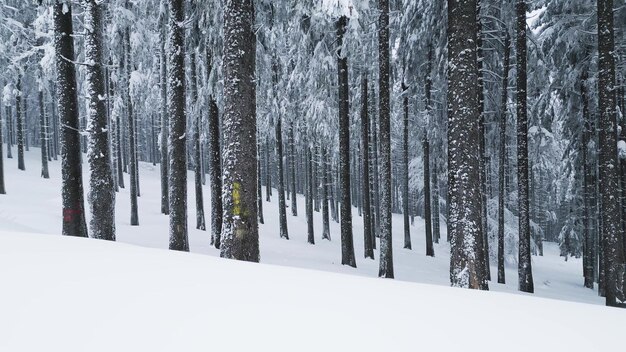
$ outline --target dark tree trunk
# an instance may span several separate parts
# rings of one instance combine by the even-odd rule
[[[48,156],[48,123],[44,106],[44,94],[42,88],[38,93],[38,98],[40,117],[40,123],[41,155],[42,167],[41,176],[45,179],[49,179]],[[3,186],[0,180],[0,193],[2,193]],[[0,164],[0,174],[2,171],[2,167]],[[0,150],[0,159],[1,157],[1,147]],[[0,143],[1,146],[1,140]]]
[[[6,113],[7,135],[7,156],[8,160],[13,158],[12,154],[13,136],[13,119],[12,114],[13,114],[11,106],[7,106],[6,109]]]
[[[341,234],[342,265],[348,265],[356,268],[356,263],[354,251],[352,228],[352,208],[350,182],[350,122],[349,107],[348,66],[347,57],[343,56],[341,50],[348,20],[344,15],[336,21],[337,55],[338,83],[339,119],[339,158],[341,198],[341,224],[340,222]]]
[[[258,216],[258,220],[259,224],[264,224],[263,207],[262,191],[261,184],[261,166],[260,149],[260,143],[258,143],[257,146],[257,198]],[[257,133],[258,135],[258,130]]]
[[[101,5],[97,4],[95,0],[87,0],[84,4],[85,10],[84,14],[85,28],[85,58],[93,64],[87,66],[86,74],[87,86],[87,91],[89,95],[89,114],[88,129],[89,137],[88,160],[91,172],[90,179],[90,190],[88,196],[91,209],[90,232],[94,238],[115,241],[115,199],[114,184],[111,172],[110,155],[108,136],[108,127],[105,101],[100,98],[106,96],[105,84],[103,72],[102,47],[102,14]]]
[[[424,211],[425,227],[426,249],[426,255],[429,256],[434,257],[434,252],[432,232],[431,198],[430,185],[430,145],[427,137],[427,133],[425,129],[424,134],[423,144],[424,180]]]
[[[18,74],[17,79],[16,88],[17,92],[16,97],[16,119],[17,141],[18,167],[19,170],[25,170],[24,153],[24,116],[22,113],[22,89],[21,84],[22,78],[21,74]]]
[[[124,65],[125,70],[123,70],[124,74],[125,85],[124,90],[127,113],[128,143],[128,169],[130,177],[130,201],[131,207],[130,222],[131,226],[139,226],[138,211],[138,180],[136,144],[135,121],[133,110],[133,103],[131,98],[130,89],[131,58],[130,57],[130,30],[127,26],[124,36],[124,44],[125,48],[124,53],[125,57],[121,59]]]
[[[307,178],[306,187],[306,206],[307,228],[307,240],[309,244],[315,244],[314,232],[313,213],[313,176],[312,171],[313,167],[312,162],[311,150],[310,146],[306,145],[305,147],[306,161],[306,180]]]
[[[280,237],[282,238],[289,239],[286,215],[285,187],[284,176],[283,144],[282,139],[282,118],[279,111],[277,112],[275,129],[276,151],[276,157],[278,180],[277,188],[278,194],[279,217],[280,227]]]
[[[161,161],[160,165],[161,183],[161,213],[169,216],[169,169],[168,150],[169,128],[168,104],[167,75],[167,56],[165,46],[167,39],[166,28],[167,24],[166,15],[161,13],[162,17],[160,21],[162,28],[160,32],[160,100],[161,125],[160,136],[160,155]]]
[[[3,124],[2,122],[2,118],[1,103],[0,106],[0,194],[6,194],[6,191],[4,179],[4,163],[2,147],[3,142],[2,129]],[[9,144],[7,140],[7,145]]]
[[[380,218],[379,195],[378,155],[377,122],[377,117],[376,110],[373,109],[371,128],[371,154],[372,164],[371,181],[373,186],[372,189],[372,201],[373,229],[372,233],[374,237],[372,241],[373,248],[376,249],[376,238],[380,237]],[[372,99],[374,100],[373,96],[374,90],[372,87]]]
[[[481,259],[482,247],[479,160],[480,137],[478,99],[478,72],[476,56],[477,25],[476,20],[476,0],[448,0],[448,165],[449,185],[448,189],[449,209],[448,229],[451,239],[451,254],[450,277],[452,286],[480,289],[487,289],[487,282],[484,273],[484,264]]]
[[[364,74],[361,81],[361,97],[362,101],[361,120],[361,137],[362,169],[362,185],[363,207],[364,247],[364,257],[374,259],[373,245],[374,237],[372,233],[372,212],[370,196],[369,147],[369,134],[368,97],[368,80],[366,75]]]
[[[410,225],[409,218],[409,206],[410,202],[409,197],[409,132],[409,120],[408,89],[403,80],[402,84],[403,98],[403,132],[402,163],[402,199],[404,228],[404,249],[411,249]],[[426,219],[429,229],[431,218]]]
[[[380,184],[381,188],[380,197],[380,256],[379,277],[394,278],[392,242],[391,193],[391,152],[390,129],[390,78],[389,37],[389,0],[379,0],[378,37],[379,61],[379,117],[380,141],[380,171],[375,173],[380,175]]]
[[[581,155],[581,162],[583,166],[583,230],[583,263],[584,287],[594,289],[594,270],[593,266],[594,256],[594,247],[590,223],[591,219],[591,205],[589,199],[591,190],[590,190],[592,174],[590,168],[588,148],[590,139],[589,135],[591,128],[589,118],[589,100],[586,86],[588,77],[587,69],[585,68],[581,75],[580,87],[581,91],[583,121]]]
[[[529,192],[528,144],[527,95],[527,81],[526,68],[527,58],[526,35],[526,5],[525,0],[518,0],[516,8],[516,30],[517,34],[516,43],[517,81],[517,124],[518,180],[519,238],[518,281],[519,290],[525,292],[534,293],[534,288],[531,263],[530,236],[529,201],[528,197]]]
[[[224,182],[223,191],[224,207],[223,236],[221,250],[221,257],[257,262],[259,261],[259,243],[256,198],[256,128],[256,105],[255,66],[256,38],[254,28],[254,6],[252,0],[233,0],[226,3],[224,11],[224,58],[223,62],[224,92],[224,105],[225,109],[223,122],[224,132]]]
[[[170,237],[169,248],[173,250],[189,251],[187,220],[187,190],[186,119],[185,72],[184,65],[185,59],[184,16],[184,0],[168,0],[170,36],[169,40],[168,73],[168,91],[169,133],[168,147],[169,171],[169,231]]]
[[[601,231],[603,244],[602,249],[604,261],[606,300],[606,306],[618,306],[619,294],[623,288],[619,286],[618,269],[623,263],[623,244],[621,239],[619,199],[616,195],[618,191],[617,158],[616,122],[615,65],[614,11],[613,0],[597,0],[598,14],[598,41],[599,59],[598,63],[599,121],[599,148],[600,212],[602,216],[602,224]]]
[[[506,141],[506,136],[508,89],[508,81],[510,66],[509,62],[510,56],[510,38],[507,32],[504,42],[503,69],[503,73],[499,129],[499,168],[498,177],[499,175],[498,190],[499,197],[498,204],[498,251],[497,255],[498,259],[498,283],[505,284],[504,240],[504,232],[505,220],[504,216],[505,206],[505,196],[506,198],[505,187]]]
[[[329,169],[327,159],[327,153],[326,149],[323,145],[321,148],[320,162],[321,178],[322,176],[321,192],[322,212],[323,228],[322,239],[326,239],[330,241],[331,239],[330,233],[328,195],[330,191],[328,183],[329,183]]]
[[[212,95],[209,100],[210,107],[209,124],[209,162],[210,166],[209,170],[210,174],[209,176],[211,185],[211,244],[220,249],[223,216],[222,193],[222,171],[221,162],[220,133],[220,122],[218,106]]]
[[[61,133],[62,185],[62,197],[63,235],[83,237],[87,237],[87,229],[84,211],[84,203],[79,126],[78,119],[78,106],[76,86],[76,76],[73,62],[74,58],[73,27],[71,6],[60,1],[56,0],[53,13],[54,23],[57,78],[57,86],[58,108],[60,121],[63,128]]]
[[[271,201],[271,193],[272,181],[271,176],[272,172],[271,171],[270,146],[269,135],[267,138],[266,136],[265,151],[265,161],[266,165],[265,170],[265,177],[266,185],[265,183],[266,191],[266,201],[269,202]]]
[[[193,138],[192,136],[193,150],[194,182],[195,188],[196,222],[196,228],[205,231],[206,227],[204,211],[204,206],[202,184],[201,146],[200,142],[201,114],[198,108],[197,103],[198,92],[197,87],[196,52],[195,45],[192,45],[190,56],[190,80],[191,116],[193,127]],[[192,37],[196,35],[197,27],[193,26],[196,30],[192,32]],[[195,38],[191,41],[195,43]]]
[[[289,133],[288,140],[289,150],[288,157],[290,161],[290,168],[291,196],[291,210],[293,216],[297,216],[297,212],[296,179],[296,175],[295,171],[296,165],[295,151],[294,142],[294,122],[291,122],[288,132]]]
[[[490,270],[488,230],[487,195],[486,151],[486,147],[485,140],[486,136],[485,131],[485,97],[483,71],[483,48],[481,12],[481,2],[484,0],[477,0],[477,7],[476,17],[477,27],[477,38],[476,42],[477,46],[478,87],[479,113],[480,145],[480,157],[479,161],[481,189],[481,231],[483,235],[482,240],[482,256],[484,264],[485,275],[487,280],[491,280]]]

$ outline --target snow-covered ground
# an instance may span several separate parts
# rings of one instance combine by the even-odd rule
[[[141,196],[139,200],[139,226],[129,226],[129,189],[121,189],[116,200],[117,240],[125,244],[61,237],[60,162],[50,163],[51,180],[40,179],[39,149],[33,148],[26,155],[26,172],[17,170],[17,159],[5,159],[5,181],[8,194],[0,196],[0,351],[53,350],[58,346],[70,351],[121,350],[205,350],[222,345],[239,351],[244,349],[315,350],[360,349],[414,350],[415,346],[431,346],[441,350],[456,350],[480,339],[477,334],[488,334],[489,342],[476,342],[485,349],[506,346],[508,350],[521,350],[531,346],[593,350],[617,344],[626,323],[625,311],[604,307],[490,292],[476,292],[449,288],[449,246],[444,243],[435,245],[435,258],[425,257],[423,222],[417,218],[411,229],[413,250],[403,249],[402,216],[393,216],[395,280],[377,279],[378,261],[363,259],[362,220],[354,210],[354,234],[358,269],[340,265],[339,225],[331,221],[332,242],[320,240],[321,214],[315,213],[316,245],[307,244],[303,197],[299,199],[299,217],[288,216],[290,240],[279,239],[276,192],[271,202],[264,202],[265,224],[260,226],[261,263],[276,265],[261,265],[218,259],[219,252],[209,245],[209,233],[195,229],[193,178],[189,173],[189,218],[190,254],[145,248],[168,249],[168,218],[160,213],[160,192],[159,165],[140,163]],[[581,260],[562,261],[554,244],[545,243],[545,257],[532,257],[536,297],[597,304],[604,304],[596,292],[582,287]],[[507,285],[489,283],[492,291],[517,293],[517,267],[507,267]],[[208,200],[209,185],[203,187]],[[207,200],[205,212],[210,214]],[[237,335],[243,330],[248,336]]]

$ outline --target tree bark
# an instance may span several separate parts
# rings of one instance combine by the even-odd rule
[[[409,206],[410,202],[409,197],[409,132],[409,120],[408,89],[403,80],[402,84],[403,100],[403,131],[402,164],[402,199],[404,228],[404,249],[411,249],[410,225],[409,218]],[[425,218],[429,229],[431,218]]]
[[[517,81],[517,144],[518,176],[519,242],[518,277],[518,282],[519,290],[525,292],[534,293],[534,288],[531,263],[529,203],[529,186],[528,147],[527,92],[527,77],[526,70],[527,56],[526,33],[526,5],[525,0],[518,0],[516,8],[516,30],[517,34],[516,43]]]
[[[75,69],[73,64],[74,56],[72,13],[70,4],[55,0],[53,12],[55,37],[54,39],[56,56],[58,109],[60,121],[63,127],[61,134],[62,208],[63,225],[62,234],[68,236],[87,237],[87,229],[84,211],[84,203],[79,126],[78,119],[78,107]]]
[[[43,89],[40,89],[38,93],[38,98],[40,117],[40,123],[41,157],[42,165],[41,176],[45,179],[49,179],[48,154],[48,123],[44,106],[44,96]],[[3,185],[0,185],[0,192],[3,187]],[[0,174],[2,168],[0,165]],[[1,140],[0,143],[1,146]],[[0,156],[1,159],[1,153]]]
[[[503,69],[502,89],[500,115],[499,130],[499,175],[498,190],[499,194],[498,207],[498,251],[497,255],[498,259],[498,283],[505,284],[504,242],[504,233],[505,219],[504,215],[505,207],[505,199],[506,195],[505,190],[506,139],[506,134],[508,91],[508,81],[510,66],[510,37],[507,32],[504,42]]]
[[[623,246],[621,238],[619,200],[616,194],[618,190],[617,159],[617,127],[616,123],[615,64],[614,11],[613,0],[597,0],[598,14],[598,43],[599,59],[598,63],[599,121],[599,148],[600,212],[602,216],[601,235],[602,233],[602,250],[604,259],[606,306],[618,306],[618,300],[623,297],[618,297],[623,288],[618,284],[621,280],[618,276],[618,267],[623,264]]]
[[[210,95],[209,102],[210,106],[209,125],[209,153],[210,175],[209,175],[211,186],[211,244],[220,249],[223,215],[222,190],[222,172],[221,159],[220,136],[220,121],[218,107],[214,97]]]
[[[256,193],[257,164],[256,129],[256,94],[255,63],[256,46],[254,5],[252,0],[230,0],[225,3],[224,16],[224,57],[223,61],[224,93],[224,116],[223,120],[224,144],[224,182],[223,189],[224,211],[221,256],[234,259],[259,262],[259,244]]]
[[[160,31],[160,100],[161,123],[160,138],[160,155],[161,161],[160,165],[161,183],[161,213],[169,216],[169,169],[168,150],[169,128],[167,78],[167,57],[165,44],[167,40],[166,28],[167,24],[166,15],[162,13],[160,22],[162,27]]]
[[[390,90],[389,25],[389,0],[379,0],[378,37],[379,61],[379,106],[380,154],[379,158],[380,164],[380,169],[378,173],[380,176],[380,237],[380,256],[379,277],[394,278],[392,242],[391,201],[391,152],[390,129]]]
[[[452,286],[476,289],[488,289],[487,282],[484,273],[484,264],[481,260],[482,244],[480,196],[479,154],[480,140],[478,98],[478,72],[476,56],[477,25],[476,20],[476,0],[448,0],[448,164],[449,186],[448,190],[449,208],[448,231],[451,238],[451,254],[450,277]]]
[[[169,173],[169,233],[170,237],[169,246],[170,250],[189,251],[187,220],[187,192],[186,115],[185,78],[184,61],[185,63],[184,4],[184,0],[168,0],[169,8],[169,25],[170,31],[168,65],[168,88],[169,136],[168,145]]]
[[[90,231],[93,238],[115,241],[115,199],[114,184],[111,169],[111,164],[108,134],[108,122],[105,101],[100,98],[106,96],[105,84],[103,72],[102,47],[102,12],[101,5],[94,0],[88,0],[84,2],[85,12],[84,18],[85,26],[85,57],[91,64],[87,66],[86,74],[87,86],[87,91],[89,95],[89,112],[88,129],[89,137],[88,160],[91,172],[90,177],[90,190],[88,196],[91,209]]]
[[[361,82],[361,97],[362,101],[361,120],[361,142],[362,164],[362,185],[363,207],[364,246],[364,257],[374,259],[373,244],[374,238],[372,232],[372,212],[370,195],[370,176],[369,165],[370,161],[369,156],[369,127],[370,123],[369,119],[368,100],[368,79],[364,73]]]
[[[340,222],[341,234],[342,265],[356,266],[354,251],[352,228],[352,209],[350,181],[350,136],[349,105],[348,66],[347,57],[343,56],[341,50],[348,20],[344,15],[336,21],[337,55],[338,83],[339,119],[339,157],[341,200],[341,224]]]
[[[24,116],[22,112],[22,89],[21,85],[22,77],[21,73],[18,73],[16,85],[17,94],[16,95],[16,121],[17,143],[18,165],[18,170],[25,170],[24,153]]]

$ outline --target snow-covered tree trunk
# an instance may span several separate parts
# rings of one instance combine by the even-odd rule
[[[402,150],[402,202],[404,226],[404,249],[411,249],[410,225],[409,218],[410,201],[409,196],[409,114],[408,89],[403,80],[401,87],[403,94],[403,127]],[[431,220],[429,216],[426,220],[429,230]]]
[[[307,240],[309,244],[315,244],[314,232],[313,213],[313,186],[312,159],[312,155],[311,148],[308,144],[305,146],[306,172],[306,189],[306,207],[307,229]]]
[[[376,238],[380,237],[380,224],[379,187],[378,148],[377,128],[378,122],[376,110],[374,107],[371,122],[371,156],[372,162],[371,181],[373,186],[371,200],[372,204],[373,228],[373,235],[374,237],[372,243],[374,249],[376,249]],[[375,103],[374,94],[374,90],[372,87],[372,99]]]
[[[322,219],[323,225],[322,239],[330,240],[331,238],[330,234],[329,215],[329,204],[328,195],[330,191],[328,183],[329,183],[329,166],[327,160],[327,152],[325,147],[321,145],[320,160],[321,179],[322,184],[320,189],[321,197]]]
[[[196,211],[196,228],[205,231],[206,227],[204,212],[204,206],[202,184],[201,145],[200,140],[201,118],[201,114],[197,106],[197,79],[196,58],[195,39],[192,39],[192,43],[190,50],[190,86],[192,133],[194,178]],[[198,30],[194,23],[195,32],[193,30],[191,36],[195,36]]]
[[[168,82],[167,69],[167,60],[166,45],[167,37],[166,30],[167,22],[165,13],[162,12],[160,22],[162,27],[160,31],[160,50],[159,54],[160,72],[160,109],[161,117],[160,144],[160,155],[161,161],[160,165],[161,187],[161,214],[169,215],[169,169],[168,150],[169,130],[168,99],[167,80]]]
[[[211,244],[220,249],[223,216],[222,195],[222,173],[221,158],[222,152],[220,146],[220,122],[218,106],[213,96],[209,96],[209,103],[209,162],[210,166],[209,170],[210,174],[209,177],[211,185]]]
[[[2,105],[0,101],[0,194],[6,194],[6,191],[4,179],[4,162],[2,146],[3,142],[3,134],[2,109]],[[7,140],[7,145],[9,144]]]
[[[53,9],[57,79],[57,93],[60,124],[63,128],[61,132],[62,209],[63,227],[62,231],[63,235],[82,237],[87,237],[87,229],[84,211],[84,198],[82,178],[82,173],[77,93],[75,68],[73,63],[74,59],[74,43],[71,4],[60,0],[56,0]]]
[[[111,172],[110,155],[108,136],[108,127],[105,101],[106,97],[105,83],[103,74],[102,45],[102,14],[101,5],[94,0],[84,0],[85,51],[85,57],[88,63],[86,71],[87,91],[89,98],[89,115],[87,128],[89,135],[88,158],[90,172],[90,189],[88,197],[91,208],[90,231],[93,238],[108,240],[115,240],[115,199],[114,184]]]
[[[291,197],[291,211],[293,216],[297,216],[297,209],[296,172],[296,162],[294,142],[294,120],[290,124],[288,132],[288,137],[289,153],[288,157],[290,166]]]
[[[498,183],[498,233],[497,237],[498,243],[497,259],[498,265],[498,270],[497,277],[498,283],[505,284],[504,240],[505,241],[504,235],[505,217],[504,218],[506,192],[505,191],[505,184],[506,144],[506,129],[508,110],[507,106],[508,98],[508,83],[510,67],[510,35],[506,33],[504,43],[503,67],[500,114],[499,129],[499,160]]]
[[[42,163],[41,176],[45,179],[49,179],[48,156],[48,122],[46,116],[44,104],[44,96],[43,89],[40,89],[38,93],[38,98],[40,118],[40,129],[41,159]],[[0,184],[0,193],[3,186]],[[2,170],[0,165],[0,174]],[[1,146],[1,140],[0,143]]]
[[[123,35],[124,57],[120,59],[123,65],[122,69],[124,76],[124,98],[126,105],[127,121],[128,143],[128,170],[130,177],[130,206],[131,204],[130,222],[131,226],[139,226],[138,211],[138,180],[136,144],[136,126],[133,108],[133,102],[131,96],[131,67],[130,30],[127,26]]]
[[[427,136],[427,132],[425,129],[423,140],[423,160],[424,166],[423,170],[424,174],[424,210],[425,228],[426,250],[426,255],[429,256],[434,257],[434,252],[432,230],[431,198],[430,183],[430,144]]]
[[[476,20],[476,0],[448,0],[448,140],[449,210],[448,229],[451,239],[451,254],[450,277],[452,286],[476,289],[486,289],[487,285],[484,273],[484,265],[481,259],[482,245],[480,195],[479,155],[480,140],[478,100],[478,72],[476,54],[477,25]]]
[[[266,201],[269,202],[271,201],[271,195],[272,183],[271,174],[272,176],[271,168],[272,168],[270,156],[270,145],[269,136],[266,137],[265,146],[265,177],[266,197]]]
[[[24,115],[22,112],[22,77],[21,73],[18,73],[16,85],[16,89],[17,91],[15,96],[16,104],[16,119],[17,141],[18,168],[20,170],[25,170],[24,153]]]
[[[257,198],[258,216],[258,220],[259,224],[264,224],[263,203],[262,191],[261,180],[261,166],[260,149],[261,151],[260,143],[257,143]],[[258,136],[258,130],[257,133]]]
[[[376,174],[380,175],[380,256],[379,277],[394,278],[393,261],[392,241],[391,194],[391,151],[390,128],[390,72],[389,41],[389,0],[379,0],[378,37],[379,63],[379,126],[380,148],[379,158],[380,168]]]
[[[254,26],[255,22],[254,4],[252,0],[226,0],[224,8],[224,51],[223,66],[224,88],[224,116],[223,120],[224,150],[223,190],[224,212],[221,256],[234,259],[259,262],[259,244],[256,196],[256,163],[257,152],[256,143],[256,87],[255,72],[256,38]]]
[[[483,70],[483,39],[481,14],[482,0],[477,0],[476,23],[477,21],[477,37],[476,41],[477,51],[478,82],[479,118],[480,142],[480,157],[479,162],[481,189],[481,193],[480,197],[481,203],[481,215],[482,251],[481,255],[483,259],[486,279],[491,281],[490,271],[488,231],[487,196],[486,159],[485,126],[485,96]]]
[[[516,9],[516,44],[517,84],[516,90],[517,100],[517,145],[518,179],[519,239],[518,282],[519,290],[525,292],[534,293],[534,288],[531,263],[531,253],[530,242],[531,234],[529,214],[529,183],[528,138],[527,99],[527,55],[526,32],[527,23],[526,20],[526,0],[517,0]]]
[[[276,149],[276,158],[278,179],[277,185],[278,197],[280,236],[282,238],[289,239],[286,215],[285,187],[284,176],[283,144],[282,137],[282,117],[280,112],[277,112],[276,117],[275,133]]]
[[[616,117],[616,100],[615,89],[616,85],[615,70],[614,8],[613,0],[597,0],[598,14],[598,49],[599,59],[598,63],[599,121],[599,148],[600,212],[602,216],[602,225],[600,233],[602,234],[602,250],[604,258],[606,293],[606,306],[618,306],[618,301],[624,297],[618,297],[623,289],[617,284],[622,281],[618,276],[618,267],[623,264],[623,245],[621,239],[620,218],[618,190],[617,160]]]
[[[340,225],[341,233],[342,265],[356,266],[354,251],[352,227],[352,209],[350,181],[350,132],[349,97],[348,64],[347,59],[341,49],[346,31],[348,19],[346,16],[342,16],[335,22],[336,30],[336,34],[338,82],[339,126],[339,157],[341,200],[341,210],[340,208],[341,221]]]
[[[372,230],[372,214],[370,184],[370,172],[369,168],[370,164],[369,153],[369,127],[370,123],[369,119],[368,100],[368,78],[364,73],[361,78],[361,137],[360,144],[361,142],[362,168],[362,185],[363,207],[364,248],[364,257],[374,259],[373,244],[374,238]]]
[[[169,248],[173,250],[189,251],[187,219],[187,191],[186,114],[185,77],[185,51],[184,14],[184,0],[168,0],[169,18],[169,37],[168,74],[168,90],[169,134],[168,144],[169,174],[169,233],[170,237]]]
[[[580,84],[580,90],[582,102],[582,145],[581,162],[583,166],[583,237],[583,265],[584,287],[594,289],[594,272],[593,267],[594,257],[594,247],[592,233],[590,224],[592,211],[590,201],[590,190],[592,174],[591,172],[589,151],[590,133],[589,99],[586,85],[588,78],[587,68],[585,68],[581,75]]]

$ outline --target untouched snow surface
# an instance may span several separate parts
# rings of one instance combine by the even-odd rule
[[[240,262],[200,255],[145,248],[97,240],[18,233],[0,232],[0,273],[3,288],[0,294],[0,351],[256,351],[416,351],[421,347],[431,351],[590,351],[613,350],[622,344],[626,315],[622,310],[590,305],[491,292],[480,292],[439,286],[370,278],[269,265]]]
[[[396,280],[377,279],[379,252],[375,251],[376,261],[363,259],[362,217],[353,211],[356,269],[340,265],[339,224],[331,222],[331,241],[321,240],[321,214],[315,212],[316,245],[307,244],[304,198],[298,198],[299,217],[287,216],[290,240],[279,239],[276,190],[270,202],[264,202],[265,224],[260,226],[261,262],[272,266],[220,260],[218,251],[209,245],[210,233],[195,229],[193,174],[189,173],[189,233],[191,254],[168,251],[168,217],[160,214],[159,166],[140,162],[141,195],[139,202],[139,226],[129,226],[130,206],[128,187],[116,194],[117,243],[61,237],[60,163],[50,162],[50,180],[40,178],[40,153],[37,147],[26,153],[26,171],[17,170],[17,159],[5,159],[5,181],[8,194],[0,197],[0,351],[45,351],[204,350],[222,345],[238,351],[259,344],[258,350],[335,350],[342,349],[414,350],[420,346],[451,351],[474,343],[484,349],[528,350],[532,346],[576,350],[592,350],[621,345],[626,316],[625,311],[563,301],[604,304],[596,291],[583,288],[581,259],[560,259],[556,244],[544,243],[545,257],[532,257],[536,291],[533,296],[517,292],[517,266],[506,267],[506,286],[490,281],[490,290],[512,293],[476,292],[449,288],[449,247],[447,243],[435,244],[435,258],[425,257],[424,222],[417,217],[411,231],[413,250],[403,249],[402,215],[393,214],[393,243]],[[205,188],[206,214],[210,214],[209,184]],[[283,266],[322,270],[316,271],[287,268]],[[442,239],[447,236],[442,222]],[[494,279],[497,267],[491,265]],[[489,336],[484,343],[480,334]],[[244,330],[249,336],[238,336]],[[538,299],[531,296],[562,300]]]

